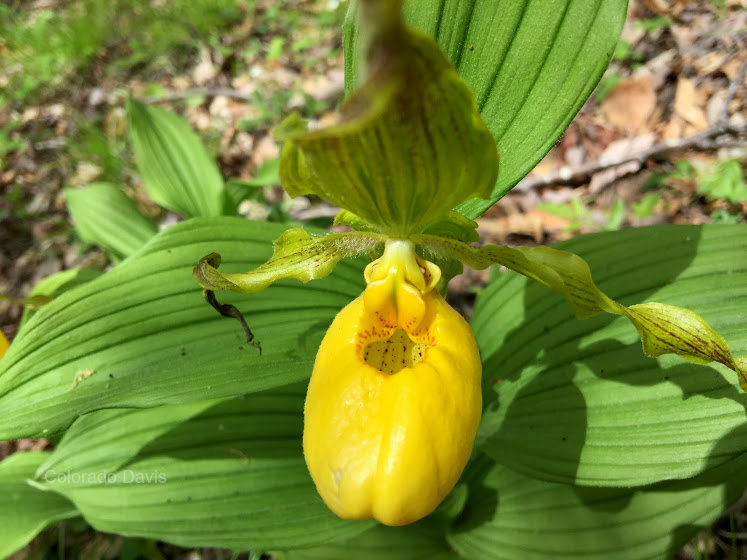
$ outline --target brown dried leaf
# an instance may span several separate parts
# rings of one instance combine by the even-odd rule
[[[708,120],[705,112],[703,108],[705,104],[693,81],[689,79],[680,77],[678,83],[674,101],[674,111],[688,123],[694,127],[696,131],[704,130],[708,125]]]
[[[649,75],[634,75],[620,82],[603,102],[601,106],[601,110],[610,124],[621,130],[629,129],[635,132],[648,131],[652,127],[647,122],[656,105],[656,95],[652,80]]]

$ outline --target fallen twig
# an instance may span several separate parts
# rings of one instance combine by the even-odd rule
[[[156,95],[145,97],[140,99],[141,103],[152,104],[162,102],[168,102],[181,100],[196,97],[217,97],[219,96],[246,101],[252,101],[252,95],[234,89],[226,88],[191,88],[181,91],[173,92],[161,95]]]
[[[517,185],[516,190],[525,191],[544,186],[553,185],[572,185],[582,183],[596,173],[628,163],[636,161],[642,164],[650,158],[677,151],[693,149],[708,150],[742,144],[747,133],[747,123],[732,124],[726,123],[717,123],[711,127],[690,136],[674,139],[659,143],[639,152],[612,158],[602,158],[577,167],[565,166],[546,174],[534,176],[528,176]],[[731,138],[718,140],[724,136]]]
[[[637,153],[632,153],[617,157],[604,157],[578,167],[564,166],[547,174],[536,176],[528,176],[515,187],[518,191],[526,191],[543,186],[556,185],[573,185],[583,183],[597,173],[623,165],[630,162],[637,162],[641,165],[650,158],[676,151],[691,149],[706,151],[742,145],[747,131],[747,123],[729,124],[729,107],[738,87],[742,83],[747,66],[747,59],[741,65],[734,79],[729,85],[722,112],[714,125],[702,131],[687,137],[665,141],[654,145]]]

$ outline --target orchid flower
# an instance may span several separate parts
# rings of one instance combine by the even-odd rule
[[[217,302],[214,291],[256,292],[285,277],[305,282],[329,274],[340,259],[363,254],[374,259],[365,269],[366,290],[338,314],[320,345],[306,397],[303,444],[306,462],[321,498],[338,516],[349,519],[373,518],[393,526],[411,523],[431,513],[454,487],[471,454],[481,414],[481,365],[478,347],[468,323],[442,299],[448,282],[465,264],[480,270],[497,263],[538,281],[565,297],[580,319],[604,312],[626,316],[639,332],[647,356],[674,353],[694,362],[718,361],[737,372],[743,389],[747,388],[747,359],[734,357],[723,338],[692,311],[658,303],[622,306],[596,288],[587,264],[577,255],[547,247],[470,246],[478,240],[475,223],[451,209],[472,197],[489,198],[497,177],[499,161],[495,140],[482,121],[470,91],[433,40],[406,28],[400,20],[400,2],[361,2],[361,17],[367,33],[366,81],[342,104],[337,124],[312,131],[297,117],[288,118],[275,132],[285,142],[280,163],[281,183],[291,196],[315,194],[343,208],[335,222],[352,227],[352,232],[313,235],[300,228],[289,229],[276,241],[273,257],[257,269],[243,273],[219,272],[220,256],[214,253],[201,259],[194,272],[209,302],[222,313],[242,320],[249,342],[259,346],[237,309]]]

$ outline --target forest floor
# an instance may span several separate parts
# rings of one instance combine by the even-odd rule
[[[145,213],[157,221],[173,220],[147,198],[136,171],[128,141],[124,106],[127,95],[182,113],[214,153],[224,176],[244,180],[262,179],[265,184],[239,206],[239,213],[254,220],[272,220],[278,215],[330,224],[336,209],[317,199],[302,197],[291,200],[273,180],[279,150],[270,129],[294,109],[324,125],[343,96],[341,29],[344,6],[332,1],[292,0],[144,3],[142,9],[111,10],[105,1],[20,0],[0,6],[0,294],[23,299],[39,280],[62,270],[81,267],[104,269],[111,265],[105,252],[78,240],[65,207],[65,189],[102,181],[120,185]],[[747,10],[739,0],[684,1],[630,0],[628,18],[612,62],[600,84],[558,143],[526,178],[478,220],[482,241],[515,244],[546,244],[584,233],[655,224],[747,223],[745,68],[747,61]],[[159,544],[93,533],[68,523],[68,540],[95,557],[116,557],[129,546],[145,557],[192,558],[194,553]],[[681,551],[679,558],[729,558],[731,534],[747,532],[747,511],[743,506],[728,513]],[[0,300],[0,328],[11,341],[18,329],[22,308]],[[486,282],[485,273],[469,272],[451,282],[452,291],[464,294]],[[16,450],[45,448],[44,439],[0,443],[0,459]],[[222,557],[220,551],[200,551],[201,558]],[[48,531],[42,538],[54,542],[58,533]]]

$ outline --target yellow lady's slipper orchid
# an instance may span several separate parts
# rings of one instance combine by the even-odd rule
[[[733,356],[725,340],[694,312],[653,302],[627,307],[617,303],[595,286],[587,263],[574,254],[545,247],[470,246],[479,239],[473,221],[449,209],[469,206],[471,197],[493,200],[498,174],[498,155],[494,137],[484,123],[470,90],[432,39],[407,30],[397,18],[402,2],[395,0],[358,2],[367,31],[360,36],[366,55],[366,78],[341,107],[337,124],[312,130],[292,116],[275,132],[285,143],[278,171],[289,195],[314,194],[339,205],[344,210],[337,218],[357,231],[317,236],[295,227],[276,240],[271,260],[246,273],[219,272],[220,256],[212,253],[202,258],[193,271],[209,303],[223,315],[239,319],[251,345],[255,337],[237,308],[216,302],[214,290],[254,293],[281,279],[292,278],[306,282],[330,274],[337,262],[349,256],[376,254],[385,242],[384,254],[365,269],[365,292],[338,314],[321,343],[307,392],[303,441],[305,459],[320,496],[333,511],[345,519],[374,518],[390,526],[409,524],[431,513],[455,485],[471,453],[481,413],[481,366],[476,342],[468,324],[433,289],[442,276],[439,267],[417,256],[415,247],[444,264],[444,273],[457,274],[463,264],[480,270],[497,263],[536,280],[566,298],[580,319],[604,312],[627,316],[639,331],[647,356],[674,353],[699,363],[716,360],[739,373],[741,386],[747,391],[747,358]]]
[[[481,414],[481,364],[477,345],[468,323],[433,289],[441,274],[437,266],[416,256],[413,245],[409,241],[389,240],[384,255],[366,268],[367,290],[337,315],[320,346],[307,393],[303,442],[306,462],[319,493],[335,514],[347,519],[373,519],[394,526],[409,524],[431,513],[455,485],[470,455]]]

